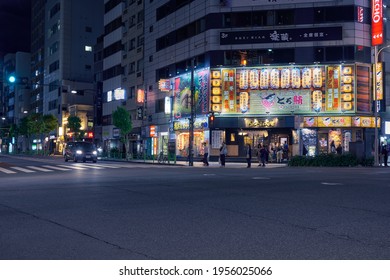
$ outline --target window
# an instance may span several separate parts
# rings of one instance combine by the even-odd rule
[[[149,28],[149,32],[152,33],[153,31],[153,26],[152,24]]]
[[[160,113],[165,111],[165,99],[158,99],[157,101],[156,99],[155,107],[155,111],[156,113]]]
[[[92,68],[92,66],[90,65],[85,65],[85,70],[91,70]]]
[[[143,69],[143,65],[144,61],[145,60],[141,59],[137,61],[137,71],[139,71]]]
[[[144,37],[145,36],[142,35],[138,36],[137,41],[137,47],[143,46],[144,42]]]
[[[85,46],[85,51],[88,52],[92,52],[92,46]]]
[[[85,30],[87,33],[91,33],[92,31],[92,27],[87,26],[86,25]]]
[[[51,73],[59,69],[59,62],[58,60],[49,65],[49,73]]]
[[[59,41],[55,42],[49,47],[49,55],[51,55],[58,51],[59,43],[57,42]]]
[[[135,72],[135,62],[131,62],[129,66],[129,74],[131,74]]]
[[[135,88],[133,85],[131,88],[130,86],[128,97],[128,99],[133,99],[135,95]]]
[[[129,49],[130,50],[136,49],[135,48],[135,38],[133,38],[130,40]]]
[[[149,57],[149,62],[153,62],[153,55],[152,55],[150,56]]]
[[[60,3],[56,3],[50,10],[49,15],[51,19],[54,15],[56,15],[60,10]]]
[[[49,101],[48,105],[48,109],[51,110],[55,110],[57,107],[57,100],[52,100],[54,101]]]

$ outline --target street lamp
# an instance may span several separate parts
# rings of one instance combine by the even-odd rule
[[[379,54],[385,49],[390,48],[390,45],[388,45],[383,47],[378,50],[378,46],[374,46],[374,65],[373,82],[374,102],[374,111],[375,125],[375,129],[374,160],[374,164],[375,166],[379,166],[379,159],[378,154],[379,152],[378,147],[379,149],[378,132],[378,105],[379,107],[378,100],[378,89],[377,80],[378,64]]]

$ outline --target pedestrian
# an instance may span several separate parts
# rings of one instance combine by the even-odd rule
[[[382,152],[381,150],[382,154],[385,168],[386,167],[388,166],[388,149],[387,145],[383,145],[382,148]]]
[[[267,157],[268,152],[265,146],[262,146],[260,150],[260,155],[262,166],[265,167],[265,164]]]
[[[251,146],[248,142],[246,152],[246,154],[247,168],[250,168],[251,167],[252,151]]]
[[[226,159],[227,151],[226,143],[223,141],[221,146],[220,149],[220,161],[221,167],[225,167],[225,163]]]
[[[330,145],[331,153],[336,153],[336,148],[334,140],[332,140]]]
[[[204,147],[203,163],[204,166],[209,166],[208,158],[209,154],[209,147],[206,142],[203,143]]]
[[[283,151],[281,147],[278,147],[277,154],[277,163],[281,163],[283,158]]]
[[[343,154],[342,153],[342,147],[340,143],[339,143],[336,149],[336,153],[339,155]]]
[[[262,145],[259,143],[257,147],[256,156],[257,156],[258,164],[259,162],[258,166],[261,166],[261,159],[260,152]]]

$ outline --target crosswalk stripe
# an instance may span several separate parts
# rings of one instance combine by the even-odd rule
[[[57,170],[62,171],[68,171],[72,169],[59,167],[57,166],[53,166],[45,165],[41,167]]]
[[[12,174],[17,172],[10,170],[3,168],[0,167],[0,171],[7,174]]]
[[[83,164],[82,167],[94,169],[104,169],[104,167],[94,166],[96,165],[91,165]],[[80,165],[76,164],[74,165],[78,166]]]
[[[69,168],[79,170],[84,170],[88,168],[72,165],[57,165],[62,167]]]
[[[109,164],[94,164],[94,166],[97,166],[107,168],[112,168],[116,169],[117,168],[121,168],[122,166],[113,165]]]
[[[37,171],[26,169],[27,168],[17,167],[10,167],[13,169],[27,173],[33,173]]]
[[[54,170],[51,170],[35,166],[26,166],[26,167],[36,170],[44,172],[51,172]]]

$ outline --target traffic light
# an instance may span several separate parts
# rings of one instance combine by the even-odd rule
[[[14,75],[10,75],[8,78],[9,83],[14,84],[27,85],[29,83],[29,79],[26,77],[17,77]]]
[[[215,120],[214,112],[211,112],[209,115],[209,128],[213,128],[214,126],[214,118]]]
[[[8,81],[11,83],[15,83],[16,81],[16,77],[14,75],[10,75],[8,78]]]

